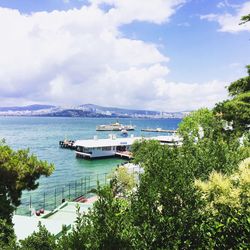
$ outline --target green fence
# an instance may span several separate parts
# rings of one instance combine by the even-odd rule
[[[38,191],[31,194],[27,193],[22,197],[20,205],[16,211],[16,214],[23,215],[31,215],[34,210],[38,210],[42,208],[46,210],[53,210],[58,206],[64,201],[73,201],[81,196],[87,197],[91,196],[90,190],[97,188],[97,182],[101,185],[107,184],[109,180],[108,179],[108,173],[104,173],[102,174],[90,175],[70,183],[63,185],[41,192]]]

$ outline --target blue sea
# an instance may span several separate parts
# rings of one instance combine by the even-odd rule
[[[74,151],[59,148],[59,140],[69,139],[73,140],[82,139],[92,139],[96,134],[98,138],[107,138],[111,132],[97,132],[95,129],[97,125],[104,124],[109,124],[117,121],[117,119],[105,118],[62,118],[40,117],[0,117],[0,139],[4,138],[7,144],[16,150],[29,148],[30,152],[38,156],[38,158],[54,164],[55,170],[53,174],[48,178],[43,177],[39,179],[39,187],[35,191],[23,193],[23,204],[32,198],[33,204],[37,198],[39,199],[46,194],[55,190],[62,190],[63,186],[65,190],[59,192],[62,198],[68,184],[71,188],[80,180],[85,180],[91,176],[97,179],[102,176],[110,174],[116,167],[117,165],[121,164],[124,160],[118,158],[114,158],[95,160],[76,159]],[[147,136],[166,135],[166,133],[153,133],[141,132],[141,128],[151,128],[176,129],[181,119],[131,119],[125,118],[119,119],[119,123],[136,125],[136,131],[129,131],[129,135],[149,137]],[[73,191],[67,189],[71,197]],[[115,132],[120,138],[120,132]],[[77,191],[75,185],[75,193]]]

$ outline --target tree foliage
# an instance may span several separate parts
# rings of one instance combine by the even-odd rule
[[[12,214],[16,207],[20,204],[20,200],[23,190],[32,190],[38,187],[38,178],[42,175],[49,176],[53,171],[54,167],[46,162],[38,160],[36,156],[30,155],[28,150],[22,150],[14,151],[2,141],[0,144],[0,222],[1,226],[0,236],[4,231],[4,240],[5,242],[9,241],[9,236],[13,235],[13,230],[9,230],[12,226]],[[5,227],[7,223],[9,226]]]
[[[39,226],[39,231],[34,233],[26,238],[25,240],[21,240],[20,243],[19,249],[22,250],[55,250],[56,248],[56,240],[55,236],[50,233],[49,232],[46,228],[39,223],[38,228]]]
[[[145,174],[141,176],[141,181],[137,192],[132,200],[132,209],[133,221],[136,227],[136,234],[134,238],[137,240],[136,248],[143,249],[155,249],[159,248],[168,249],[189,249],[206,248],[208,241],[206,234],[208,231],[202,228],[204,219],[203,214],[199,212],[205,209],[203,200],[201,200],[193,185],[195,178],[207,179],[211,171],[215,170],[225,173],[231,173],[237,166],[240,161],[250,154],[247,149],[240,149],[237,141],[228,143],[220,139],[216,140],[205,137],[194,144],[188,140],[185,141],[182,147],[162,147],[159,143],[150,141],[144,141],[135,156],[136,162],[140,162],[144,168]]]
[[[250,21],[250,14],[244,16],[242,16],[241,21],[243,21],[239,24],[243,24]]]
[[[249,130],[250,122],[250,65],[247,66],[248,72],[248,76],[240,79],[230,84],[228,88],[229,94],[233,99],[227,100],[217,104],[214,109],[214,112],[221,115],[221,118],[229,122],[231,122],[235,133],[242,134]]]
[[[191,113],[189,116],[185,117],[181,123],[179,125],[178,132],[184,139],[185,140],[193,140],[191,141],[197,140],[204,137],[207,138],[215,137],[220,134],[222,129],[223,125],[222,121],[216,117],[213,113],[213,112],[206,108],[202,109],[200,109]]]
[[[134,187],[135,188],[136,186],[136,181],[135,176],[132,172],[131,174],[128,169],[124,166],[120,166],[115,170],[111,176],[111,184],[114,195],[121,196],[125,197],[131,193]]]
[[[110,185],[102,188],[97,188],[97,194],[99,198],[95,203],[92,209],[86,214],[78,214],[78,218],[76,224],[71,233],[63,235],[59,241],[58,245],[59,249],[79,250],[84,249],[130,249],[131,244],[129,240],[129,233],[130,235],[128,215],[127,213],[128,207],[128,201],[120,198],[118,199],[114,197],[113,191]]]
[[[230,175],[224,175],[219,172],[212,172],[207,181],[196,180],[195,185],[201,193],[201,199],[205,201],[205,207],[203,211],[203,223],[202,227],[206,230],[209,237],[208,241],[211,248],[222,249],[226,249],[229,247],[232,249],[250,249],[250,240],[249,236],[250,228],[250,220],[249,222],[250,214],[250,158],[249,158],[240,164],[239,168]]]
[[[15,239],[14,230],[12,226],[13,225],[11,225],[4,219],[0,219],[0,249],[3,249],[4,246],[9,243],[13,240]]]
[[[250,65],[247,65],[246,68],[247,68],[248,76],[245,77],[235,81],[236,82],[233,82],[229,85],[228,90],[230,96],[234,97],[240,94],[246,93],[246,92],[250,91]]]

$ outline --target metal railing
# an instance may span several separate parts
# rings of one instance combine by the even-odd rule
[[[51,189],[43,191],[32,192],[28,192],[22,197],[20,206],[16,210],[15,214],[24,215],[31,215],[34,210],[38,210],[43,208],[45,210],[52,210],[54,209],[65,201],[73,201],[82,196],[87,197],[91,196],[90,191],[97,188],[97,182],[100,185],[104,185],[108,183],[109,179],[109,173],[101,173],[103,174],[90,175],[75,181],[69,183],[65,185],[61,185]]]
[[[17,209],[15,213],[21,215],[27,215],[31,216],[34,211],[41,209],[52,211],[53,210],[65,201],[73,201],[82,196],[87,198],[93,195],[90,191],[97,188],[98,182],[100,186],[108,184],[110,180],[111,173],[104,173],[100,174],[90,175],[84,177],[79,180],[74,181],[67,184],[63,184],[55,188],[51,188],[44,191],[28,192],[22,197],[20,206]],[[138,166],[136,167],[130,168],[129,173],[133,174],[138,182],[140,178],[140,174],[144,171]]]

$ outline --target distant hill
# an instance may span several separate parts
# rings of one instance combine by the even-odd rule
[[[182,118],[189,112],[163,112],[148,110],[130,109],[111,107],[105,107],[93,104],[84,104],[76,106],[66,107],[57,106],[51,105],[44,105],[37,104],[33,105],[26,106],[4,107],[0,107],[0,116],[36,116],[59,117],[100,117],[123,118]]]
[[[9,111],[34,111],[38,110],[47,109],[55,108],[55,106],[51,105],[44,105],[34,104],[36,105],[22,106],[6,107],[0,107],[0,112]]]
[[[160,112],[156,111],[146,110],[128,109],[112,107],[106,107],[100,106],[93,104],[84,104],[79,106],[90,110],[94,112],[101,112],[99,111],[106,112],[110,112],[115,114],[119,113],[120,114],[135,115],[133,114],[144,115],[160,115]]]
[[[91,117],[95,118],[110,117],[109,115],[101,114],[102,113],[97,113],[89,111],[80,110],[76,109],[65,109],[65,110],[53,112],[39,115],[39,116],[54,117]]]

